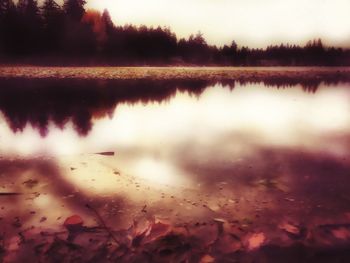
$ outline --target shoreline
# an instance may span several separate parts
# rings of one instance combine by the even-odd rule
[[[177,80],[181,79],[204,80],[213,80],[217,81],[224,80],[241,80],[254,79],[258,81],[264,78],[290,78],[303,79],[334,80],[350,82],[350,67],[51,67],[29,66],[0,66],[0,78],[13,78],[68,79],[86,79],[109,80]]]

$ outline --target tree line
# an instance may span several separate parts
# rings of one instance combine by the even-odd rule
[[[238,47],[235,41],[228,45],[220,47],[208,44],[200,32],[187,38],[178,39],[176,35],[169,28],[126,25],[114,25],[107,9],[102,13],[85,10],[85,0],[65,0],[62,6],[58,5],[54,0],[45,0],[40,7],[36,0],[19,0],[15,3],[11,0],[0,0],[0,63],[11,63],[76,64],[141,65],[215,65],[238,66],[299,66],[322,65],[337,66],[350,65],[350,50],[325,46],[320,39],[311,41],[304,46],[283,44],[268,47],[264,49],[253,49],[246,47]]]

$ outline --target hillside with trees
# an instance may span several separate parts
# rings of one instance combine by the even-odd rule
[[[85,10],[85,0],[65,0],[63,6],[58,5],[54,0],[47,0],[39,7],[37,0],[19,0],[16,4],[11,0],[0,0],[0,64],[22,64],[65,65],[70,64],[93,65],[213,65],[236,66],[341,66],[350,65],[350,51],[346,49],[325,46],[320,39],[310,41],[304,46],[284,44],[276,46],[269,46],[264,49],[252,49],[248,47],[239,47],[234,40],[231,45],[219,47],[208,44],[203,35],[199,32],[186,39],[177,37],[169,28],[126,25],[114,25],[107,9],[102,13]]]

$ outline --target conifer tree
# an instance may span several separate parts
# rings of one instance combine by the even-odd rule
[[[86,3],[86,1],[84,0],[65,0],[64,5],[63,7],[66,14],[69,18],[75,21],[80,21],[85,13],[85,9],[84,6]]]
[[[60,6],[53,0],[45,0],[43,5],[42,8],[42,13],[45,24],[45,26],[49,26],[54,23],[56,23],[61,17],[62,19],[62,11]]]
[[[44,40],[45,44],[44,48],[46,52],[55,51],[59,48],[62,36],[64,29],[64,15],[62,10],[60,6],[53,0],[45,0],[42,9],[42,14],[44,22]]]

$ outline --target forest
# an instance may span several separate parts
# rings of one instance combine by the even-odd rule
[[[320,39],[311,40],[303,46],[290,44],[272,45],[262,49],[256,49],[238,45],[233,39],[231,45],[217,46],[208,44],[203,35],[199,32],[190,36],[186,39],[177,37],[168,27],[151,27],[130,25],[118,25],[113,22],[107,9],[102,13],[92,10],[85,10],[85,0],[65,0],[62,6],[58,4],[53,0],[45,0],[40,6],[36,0],[0,0],[0,64],[31,64],[54,65],[126,65],[133,66],[156,65],[162,66],[169,65],[244,66],[350,66],[350,50],[342,48],[325,46]]]

